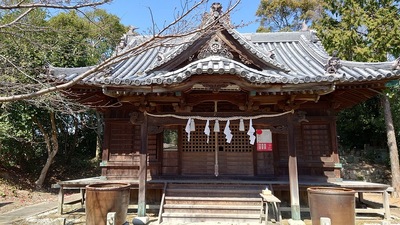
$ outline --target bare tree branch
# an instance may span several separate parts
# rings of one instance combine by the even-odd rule
[[[68,10],[73,9],[77,9],[81,8],[98,6],[107,3],[111,2],[111,0],[91,1],[87,0],[85,1],[79,1],[75,4],[70,4],[70,1],[52,1],[56,3],[45,3],[41,1],[34,1],[30,3],[24,3],[24,1],[22,1],[16,4],[0,4],[0,9],[5,9],[9,10],[13,9],[34,8],[45,8],[62,9],[66,9]]]
[[[27,10],[16,18],[16,19],[11,22],[0,26],[0,29],[3,28],[10,26],[11,26],[19,21],[28,14],[32,11],[34,10],[34,8],[30,8]]]
[[[186,11],[184,12],[172,22],[159,31],[159,32],[140,44],[133,47],[126,51],[116,53],[115,55],[107,59],[101,63],[93,67],[87,71],[75,77],[71,80],[65,83],[52,86],[51,87],[52,83],[47,84],[41,88],[32,92],[28,93],[11,95],[12,96],[4,96],[0,97],[0,102],[6,102],[20,100],[37,97],[46,94],[53,92],[63,90],[72,87],[83,79],[97,72],[103,71],[111,66],[128,58],[139,54],[151,48],[163,45],[168,39],[188,36],[194,34],[201,33],[205,34],[213,27],[214,23],[205,24],[205,26],[182,33],[177,33],[167,34],[168,30],[176,25],[186,17],[203,3],[207,2],[207,0],[201,0]],[[226,17],[240,2],[240,0],[237,0],[235,4],[226,11],[221,17]]]

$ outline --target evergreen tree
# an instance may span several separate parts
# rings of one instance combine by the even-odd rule
[[[318,20],[314,21],[313,28],[317,30],[318,35],[321,39],[324,46],[330,54],[336,49],[339,57],[344,60],[365,61],[371,62],[376,61],[387,61],[388,55],[395,56],[400,56],[400,24],[399,1],[387,0],[382,1],[376,0],[329,0],[323,5],[325,6],[321,16]]]
[[[260,17],[260,26],[257,30],[257,32],[285,31],[296,31],[301,29],[308,24],[313,20],[318,17],[322,8],[323,0],[261,0],[260,4],[256,13],[257,16]]]

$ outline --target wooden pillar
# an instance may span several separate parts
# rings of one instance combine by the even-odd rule
[[[147,173],[147,159],[148,137],[148,125],[147,116],[148,115],[144,114],[144,119],[142,124],[141,125],[141,142],[140,157],[139,180],[138,204],[138,208],[137,215],[139,217],[145,217],[146,215],[146,195]]]
[[[296,141],[294,123],[294,115],[292,114],[288,114],[288,145],[289,157],[288,161],[289,173],[290,195],[291,203],[291,218],[294,220],[301,220],[300,211],[300,201],[299,194],[298,175],[297,166],[296,145]]]
[[[110,136],[111,128],[110,121],[105,119],[104,122],[104,127],[103,144],[102,157],[101,161],[106,164],[108,162],[109,158],[110,140]],[[101,167],[101,176],[105,178],[106,178],[107,172],[107,167]]]

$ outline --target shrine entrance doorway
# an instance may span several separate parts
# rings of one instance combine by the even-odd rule
[[[246,131],[239,131],[239,124],[231,124],[230,129],[233,136],[231,143],[227,143],[223,130],[225,123],[221,121],[221,131],[217,133],[211,131],[209,139],[204,133],[204,129],[205,125],[196,125],[196,130],[190,133],[190,141],[188,141],[186,133],[182,130],[182,155],[181,160],[182,164],[182,175],[186,175],[221,176],[254,176],[254,146],[250,144]],[[213,130],[212,125],[210,130]]]

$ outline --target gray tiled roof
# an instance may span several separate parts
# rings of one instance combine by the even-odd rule
[[[331,57],[325,51],[314,32],[310,31],[292,32],[239,34],[236,30],[228,29],[228,33],[253,56],[269,65],[268,67],[261,70],[254,69],[240,62],[217,55],[212,55],[205,58],[191,61],[185,66],[168,70],[163,70],[162,65],[173,61],[186,51],[190,51],[196,41],[203,37],[196,34],[181,38],[176,38],[164,41],[162,45],[150,49],[138,55],[133,56],[115,65],[108,71],[96,73],[82,80],[81,84],[100,86],[144,86],[161,84],[168,85],[178,84],[197,74],[233,74],[241,77],[254,84],[284,83],[292,84],[329,82],[344,83],[371,80],[379,80],[387,78],[394,78],[400,76],[399,70],[393,67],[393,62],[368,63],[345,61],[341,60],[338,69],[326,73],[326,65]],[[59,82],[66,82],[92,67],[78,68],[64,68],[50,67],[49,70],[52,78]],[[142,36],[127,36],[126,45],[121,51],[125,51],[147,39]],[[272,52],[274,58],[270,57]]]

